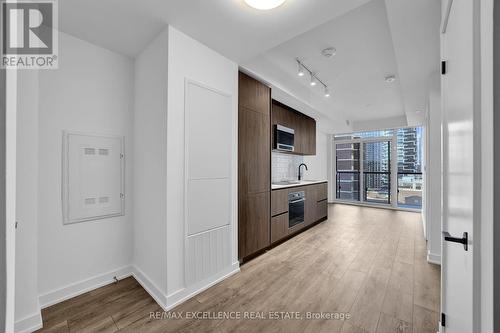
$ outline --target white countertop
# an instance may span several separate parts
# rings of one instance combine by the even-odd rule
[[[289,188],[303,186],[311,185],[315,184],[324,183],[328,181],[326,180],[301,180],[300,182],[285,184],[271,184],[271,190],[275,190]]]

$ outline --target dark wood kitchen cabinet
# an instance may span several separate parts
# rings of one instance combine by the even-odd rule
[[[288,236],[288,229],[289,217],[288,213],[281,213],[283,214],[272,217],[271,222],[271,243],[273,243],[282,239]]]
[[[306,186],[305,189],[306,194],[305,213],[304,211],[305,226],[307,226],[317,221],[316,216],[316,186],[312,185],[313,186]]]
[[[270,182],[271,176],[271,162],[270,158],[271,144],[270,122],[271,102],[271,91],[269,87],[243,73],[239,73],[238,142],[238,243],[238,258],[242,261],[270,245],[270,236],[271,186]]]
[[[271,191],[271,243],[275,243],[292,236],[300,232],[310,226],[327,219],[328,215],[328,207],[327,192],[328,184],[325,182],[314,184],[290,187],[281,189],[276,189]],[[298,224],[289,229],[288,221],[289,217],[288,198],[289,193],[296,192],[305,191],[304,219],[304,223]]]
[[[295,133],[294,154],[305,155],[316,155],[316,121],[312,118],[305,115],[277,101],[273,100],[271,114],[271,120],[273,127],[278,124],[294,129]],[[272,146],[275,147],[274,139],[274,135],[272,135]]]
[[[318,220],[325,219],[328,215],[328,188],[326,183],[320,183],[322,184],[318,184],[314,185],[314,189],[316,197],[315,198],[315,219]]]

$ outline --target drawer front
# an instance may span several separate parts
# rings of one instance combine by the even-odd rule
[[[271,216],[273,216],[287,212],[288,212],[288,189],[285,189],[281,190],[275,190],[271,192]]]
[[[288,222],[289,218],[288,213],[287,213],[280,215],[276,216],[271,219],[271,243],[273,243],[282,239],[288,235]]]
[[[319,220],[324,218],[328,216],[328,204],[327,200],[317,201],[316,216],[316,220]]]
[[[328,188],[327,183],[322,183],[314,186],[316,186],[316,200],[319,201],[323,200],[328,198]]]

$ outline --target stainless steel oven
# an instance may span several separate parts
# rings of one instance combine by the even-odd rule
[[[274,128],[274,149],[279,150],[285,151],[289,151],[294,152],[294,129],[293,129],[277,124]]]
[[[305,202],[306,198],[305,197],[305,191],[299,191],[297,192],[293,192],[288,194],[289,204],[289,229],[299,224],[304,222]]]

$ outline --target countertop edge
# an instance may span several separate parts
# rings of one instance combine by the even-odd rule
[[[321,180],[323,181],[311,182],[303,184],[298,183],[300,184],[281,185],[276,185],[280,187],[274,188],[273,187],[272,183],[271,185],[271,191],[281,190],[286,189],[297,187],[301,187],[315,185],[319,184],[328,183],[328,181],[326,180]]]

